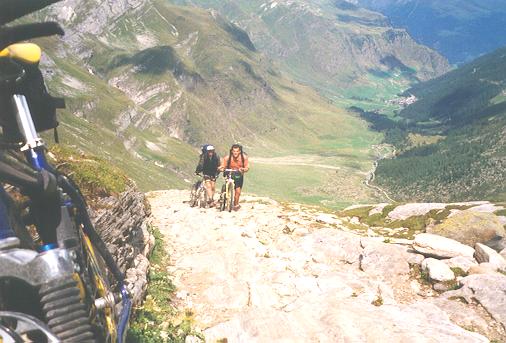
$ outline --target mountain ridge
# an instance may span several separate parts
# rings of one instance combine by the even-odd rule
[[[379,163],[376,180],[378,184],[389,189],[401,200],[459,201],[466,200],[489,199],[503,202],[506,198],[506,190],[502,181],[505,177],[506,143],[504,139],[506,131],[506,75],[504,71],[506,64],[506,48],[501,48],[496,51],[481,57],[439,78],[417,85],[406,92],[416,97],[417,101],[403,109],[399,114],[397,123],[391,122],[385,126],[392,125],[386,131],[393,143],[401,148],[401,152],[394,160],[384,160]],[[419,135],[416,139],[419,143],[414,143],[415,135]]]
[[[323,94],[339,103],[343,97],[363,98],[370,101],[380,99],[385,94],[375,95],[374,92],[383,93],[382,88],[390,88],[392,95],[400,91],[408,84],[417,79],[425,80],[441,74],[449,70],[449,66],[442,56],[414,42],[405,30],[392,28],[381,14],[357,8],[339,8],[339,2],[327,1],[260,1],[173,0],[175,3],[210,8],[217,11],[246,30],[257,48],[279,63],[282,70],[298,81],[312,86]]]
[[[378,11],[386,15],[395,26],[406,28],[416,40],[437,50],[445,56],[454,64],[460,64],[468,62],[484,54],[489,53],[502,46],[506,45],[506,21],[505,17],[506,11],[505,2],[498,0],[490,0],[480,1],[474,0],[464,1],[452,0],[443,2],[430,0],[421,2],[413,0],[345,0],[356,5]]]

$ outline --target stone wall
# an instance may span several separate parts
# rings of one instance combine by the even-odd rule
[[[154,246],[154,237],[149,231],[151,209],[143,193],[132,188],[116,196],[100,199],[94,204],[90,214],[92,220],[97,230],[115,259],[121,271],[125,273],[127,287],[132,292],[134,304],[139,304],[142,300],[147,288],[147,276],[149,269],[148,257]]]

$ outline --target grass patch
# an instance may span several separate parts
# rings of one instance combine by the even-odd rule
[[[132,181],[120,170],[101,158],[85,154],[68,146],[54,145],[49,150],[55,160],[54,164],[59,171],[72,178],[79,186],[85,197],[91,199],[99,197],[105,197],[120,193],[126,190],[128,186],[132,186]]]
[[[467,274],[465,271],[458,267],[451,267],[450,269],[452,270],[456,278],[457,277],[464,277],[468,276],[468,272]]]
[[[144,304],[140,307],[136,308],[133,314],[133,318],[128,333],[127,342],[134,343],[156,343],[163,342],[184,343],[187,336],[192,335],[204,339],[202,334],[194,331],[192,327],[193,323],[193,314],[189,309],[179,317],[176,310],[172,304],[172,299],[176,290],[176,288],[166,271],[169,261],[169,256],[164,247],[162,235],[157,228],[149,229],[155,238],[155,245],[152,253],[149,258],[151,263],[149,278],[149,283],[146,298]]]
[[[369,216],[369,213],[373,206],[367,206],[339,212],[339,216],[355,217],[359,218],[360,223],[371,227],[395,229],[403,228],[407,228],[408,230],[397,231],[389,235],[392,237],[412,239],[415,234],[420,232],[424,232],[429,224],[439,223],[446,219],[451,212],[450,209],[459,207],[457,206],[449,206],[444,209],[435,209],[430,211],[424,215],[412,216],[403,220],[393,220],[388,218],[388,214],[400,204],[391,204],[384,207],[383,211]],[[383,234],[383,232],[378,233]]]
[[[432,286],[432,284],[430,280],[429,273],[423,270],[419,264],[410,264],[411,270],[410,274],[412,278],[416,279],[421,283],[424,285],[428,286]]]
[[[452,290],[456,290],[462,287],[459,282],[454,279],[455,280],[451,280],[442,282],[447,288],[448,291]]]
[[[506,216],[506,209],[501,209],[503,210],[498,210],[493,213],[497,216]]]
[[[369,212],[375,207],[373,206],[362,206],[364,207],[360,207],[348,210],[342,211],[338,214],[341,216],[354,217],[360,218],[358,219],[362,221],[363,218],[369,217]]]

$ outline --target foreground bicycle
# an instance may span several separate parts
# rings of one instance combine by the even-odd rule
[[[196,182],[196,183],[192,185],[190,196],[190,202],[189,202],[191,207],[200,207],[204,208],[208,206],[208,196],[207,191],[205,185],[205,178],[199,174],[196,175],[201,176],[201,179]]]
[[[42,52],[37,45],[28,43],[12,44],[29,38],[64,33],[56,23],[26,24],[7,28],[1,25],[57,1],[11,0],[0,0],[0,124],[3,134],[0,144],[0,219],[0,342],[124,342],[131,309],[131,299],[123,282],[124,277],[91,222],[87,212],[87,205],[79,189],[72,180],[59,172],[47,162],[45,144],[37,133],[54,128],[56,137],[56,108],[61,108],[64,104],[47,93],[38,64]],[[11,194],[22,204],[19,208],[14,204]]]
[[[220,200],[220,211],[228,210],[230,212],[234,209],[235,188],[235,182],[233,177],[235,173],[240,173],[240,171],[235,169],[225,169],[224,172],[225,178],[225,182],[221,189]]]

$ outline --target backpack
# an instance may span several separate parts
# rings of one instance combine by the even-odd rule
[[[201,150],[201,154],[205,154],[207,151],[207,147],[213,144],[204,144],[203,146],[202,144]]]

